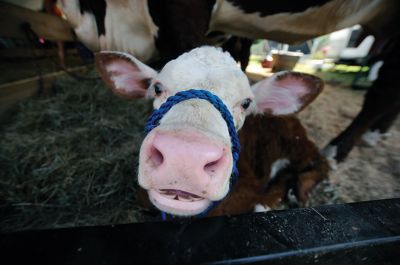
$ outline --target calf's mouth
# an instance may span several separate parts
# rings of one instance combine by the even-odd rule
[[[167,198],[180,201],[192,202],[195,201],[204,200],[205,198],[188,192],[180,190],[172,189],[160,189],[159,192],[162,195]]]
[[[155,206],[161,210],[169,213],[174,215],[183,216],[189,216],[198,214],[202,212],[208,208],[212,201],[196,194],[180,190],[174,189],[152,189],[148,191],[149,199]]]

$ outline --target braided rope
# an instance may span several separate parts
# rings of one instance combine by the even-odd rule
[[[204,90],[189,89],[191,90],[181,91],[174,95],[168,98],[167,101],[162,104],[159,109],[153,111],[146,124],[145,129],[146,134],[158,126],[160,121],[169,110],[175,105],[183,101],[191,99],[201,99],[206,100],[212,104],[220,113],[222,117],[225,121],[227,125],[230,137],[231,143],[231,148],[233,160],[233,166],[231,176],[231,186],[236,182],[238,175],[237,162],[239,158],[240,148],[240,144],[237,132],[234,123],[233,118],[231,114],[226,106],[219,97],[208,91]],[[206,211],[200,214],[203,216],[212,208],[216,206],[218,202],[214,202]],[[165,216],[165,213],[162,215]]]

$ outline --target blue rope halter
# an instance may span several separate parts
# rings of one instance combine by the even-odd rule
[[[159,109],[153,111],[146,124],[145,129],[146,134],[147,134],[156,127],[158,126],[160,121],[167,112],[175,105],[183,101],[191,99],[201,99],[206,100],[212,104],[220,113],[222,117],[225,121],[228,127],[229,135],[230,133],[232,155],[233,159],[233,166],[231,176],[231,185],[236,182],[238,175],[237,162],[239,157],[240,149],[240,144],[237,132],[234,123],[233,118],[231,114],[226,106],[219,97],[206,90],[202,90],[190,89],[191,90],[182,91],[168,98],[167,101],[162,104]],[[207,209],[202,213],[198,216],[205,216],[210,210],[216,206],[220,202],[213,202],[208,209]],[[167,215],[162,211],[162,219],[165,220]]]

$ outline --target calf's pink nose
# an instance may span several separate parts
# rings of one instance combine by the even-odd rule
[[[160,188],[177,188],[173,185],[176,184],[185,191],[189,191],[204,190],[213,180],[224,179],[225,176],[230,175],[230,168],[229,151],[224,145],[212,142],[204,136],[188,133],[184,133],[174,134],[157,132],[152,141],[148,141],[145,149],[147,160],[144,166],[146,171],[152,179],[151,183]]]

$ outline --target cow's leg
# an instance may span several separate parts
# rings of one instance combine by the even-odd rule
[[[235,60],[235,61],[239,61],[241,66],[242,71],[245,72],[246,69],[248,65],[250,56],[250,49],[253,42],[253,40],[245,38],[233,37],[232,37],[222,45],[222,47],[224,51],[228,51]]]
[[[242,71],[245,72],[246,69],[249,63],[249,62],[251,47],[253,40],[245,38],[241,38],[240,40],[241,44],[240,59],[240,63]]]
[[[308,199],[308,195],[313,188],[324,179],[328,178],[329,166],[327,160],[322,156],[318,154],[314,154],[317,156],[313,160],[300,171],[297,178],[297,181],[294,192],[299,201],[304,205]]]
[[[379,72],[379,76],[367,92],[364,103],[360,112],[347,129],[344,130],[339,136],[332,140],[328,146],[323,151],[328,158],[332,158],[339,162],[343,161],[347,156],[355,144],[368,129],[380,124],[386,119],[386,130],[394,120],[395,114],[391,114],[400,107],[400,84],[398,74],[400,71],[400,66],[397,59],[400,58],[400,39],[397,35],[384,49],[383,59],[384,63]],[[392,117],[388,119],[387,115]]]
[[[208,44],[206,34],[209,28],[209,23],[213,6],[216,2],[199,0],[193,1],[182,0],[166,1],[149,0],[148,3],[149,11],[151,16],[158,28],[158,36],[156,39],[155,43],[159,53],[160,60],[154,64],[157,68],[161,68],[166,62],[176,58],[183,53],[200,46]]]
[[[252,211],[254,207],[258,188],[257,186],[257,182],[248,181],[248,176],[241,176],[246,179],[242,181],[239,179],[232,191],[213,209],[208,213],[208,216],[233,215],[247,213]]]
[[[328,146],[324,148],[323,152],[329,159],[333,159],[339,162],[343,161],[347,156],[360,137],[377,121],[381,118],[386,109],[382,106],[376,106],[373,99],[367,95],[364,104],[361,111],[349,126],[337,137],[330,142]]]
[[[232,36],[232,37],[229,38],[221,47],[223,50],[229,52],[232,57],[236,61],[240,60],[239,59],[240,51],[240,47],[238,47],[240,43],[240,38]]]
[[[294,171],[290,166],[279,171],[274,178],[268,183],[267,187],[263,193],[259,195],[256,201],[255,210],[259,211],[257,208],[261,209],[260,205],[266,209],[272,209],[277,207],[281,201],[286,199],[288,192],[291,188],[295,186],[296,182],[296,176]]]
[[[295,205],[305,204],[308,199],[308,195],[312,188],[328,176],[329,167],[327,161],[317,153],[317,157],[311,161],[308,165],[293,165],[278,172],[276,176],[268,185],[266,190],[259,198],[259,204],[266,208],[276,208],[281,201],[286,199]]]
[[[387,135],[387,132],[396,119],[400,111],[400,107],[388,113],[372,125],[368,131],[362,135],[362,139],[364,143],[368,144],[370,146],[375,146],[380,139],[386,135]]]
[[[351,151],[353,147],[361,137],[367,130],[386,118],[385,116],[389,114],[391,109],[394,109],[397,99],[395,94],[382,95],[382,90],[379,94],[374,92],[380,88],[374,86],[368,91],[361,111],[353,121],[348,128],[345,129],[339,136],[332,140],[328,146],[323,151],[328,158],[332,158],[339,162],[343,161]],[[384,91],[383,87],[379,87]]]
[[[65,68],[66,67],[65,54],[64,42],[60,41],[57,41],[58,57],[59,57],[60,65]]]
[[[377,121],[371,128],[371,130],[379,130],[379,132],[383,134],[387,132],[388,131],[390,127],[396,119],[400,111],[400,108],[398,108],[393,111],[389,113],[384,117]]]

